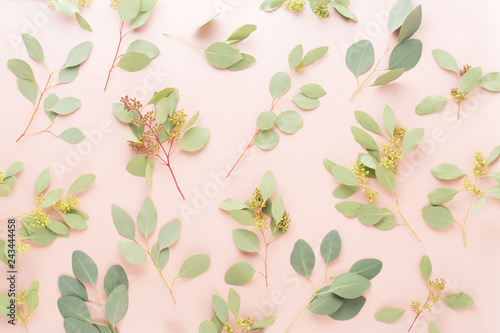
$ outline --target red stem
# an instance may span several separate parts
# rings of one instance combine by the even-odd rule
[[[104,89],[104,91],[106,91],[110,78],[112,70],[116,67],[115,63],[116,63],[118,56],[118,55],[123,39],[126,35],[127,34],[123,35],[123,31],[124,23],[123,21],[120,25],[120,31],[119,29],[120,37],[119,42],[112,65],[108,73],[107,80]]]
[[[408,331],[409,332],[410,332],[416,321],[421,313],[422,312],[418,312]]]
[[[240,161],[246,153],[251,147],[252,146],[254,141],[256,137],[260,131],[260,129],[258,129],[248,145],[247,146],[231,169],[226,176],[226,179],[230,175]]]
[[[17,142],[24,136],[31,125],[34,118],[38,110],[39,110],[40,104],[46,91],[47,91],[51,78],[54,73],[49,73],[49,76],[47,82],[43,91],[41,92],[40,97],[36,106],[34,110],[30,120],[27,126],[24,131],[16,141]]]

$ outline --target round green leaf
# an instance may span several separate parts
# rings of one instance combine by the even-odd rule
[[[78,143],[84,140],[85,139],[85,135],[78,129],[73,127],[74,128],[71,128],[67,129],[60,134],[59,133],[59,138],[67,142],[74,144]]]
[[[333,313],[328,316],[335,320],[342,321],[349,320],[355,317],[362,309],[366,302],[366,298],[362,296],[354,299],[346,299],[342,304],[338,310]]]
[[[58,83],[61,84],[69,83],[76,79],[79,73],[80,66],[78,64],[77,66],[69,67],[65,67],[60,70],[58,78]]]
[[[326,95],[326,91],[320,86],[316,84],[306,84],[300,88],[301,92],[307,97],[312,98],[320,98]]]
[[[139,14],[141,5],[141,1],[133,0],[120,0],[119,5],[118,3],[117,10],[119,14],[121,22],[125,21],[130,20],[137,16]]]
[[[209,46],[204,52],[210,64],[217,68],[222,69],[229,67],[235,64],[240,61],[243,57],[239,51],[225,43],[221,42],[216,42]]]
[[[421,102],[416,108],[416,113],[420,115],[422,115],[432,113],[442,109],[444,105],[448,100],[447,98],[441,96],[435,95],[437,96],[432,96],[428,97]]]
[[[9,59],[7,63],[8,66],[11,71],[19,78],[26,80],[32,81],[36,81],[32,70],[29,64],[23,60],[19,59]]]
[[[193,127],[186,131],[182,138],[178,148],[187,151],[192,152],[197,151],[203,148],[206,144],[208,140],[210,135],[210,131],[208,129],[200,127]]]
[[[241,261],[231,266],[225,274],[224,279],[225,282],[230,285],[242,285],[246,284],[251,281],[252,277],[256,272],[252,266],[246,262]]]
[[[81,43],[74,47],[69,53],[66,62],[65,67],[73,67],[79,65],[87,60],[89,56],[93,46],[92,42],[88,41]]]
[[[81,102],[80,100],[73,97],[64,97],[56,102],[49,110],[57,114],[66,115],[73,113],[81,107]]]
[[[83,252],[79,251],[74,251],[72,255],[72,266],[73,272],[76,278],[82,282],[91,284],[95,285],[97,278],[98,271],[95,262],[87,255]]]
[[[358,274],[369,280],[373,279],[373,278],[379,274],[381,270],[383,265],[381,261],[377,259],[362,259],[353,264],[350,269],[349,272]]]
[[[295,244],[290,257],[290,262],[293,268],[298,274],[303,276],[309,278],[315,264],[315,257],[314,252],[308,243],[301,239],[299,239]]]
[[[125,260],[130,263],[138,265],[142,265],[147,266],[147,260],[146,253],[142,247],[135,242],[123,241],[119,241],[117,245],[120,252]]]
[[[281,113],[276,119],[276,125],[283,133],[291,134],[295,133],[300,130],[303,126],[303,122],[302,118],[299,113],[293,110],[289,110]]]
[[[436,178],[444,180],[450,180],[458,178],[463,176],[467,174],[462,170],[454,165],[446,163],[445,163],[431,170],[431,171]]]
[[[438,188],[430,193],[428,196],[429,202],[433,205],[441,205],[450,201],[457,195],[460,191],[450,188]]]
[[[66,332],[90,333],[99,333],[99,330],[89,322],[86,322],[75,318],[69,317],[65,318],[64,319],[63,324]],[[57,1],[56,4],[58,3]]]
[[[233,232],[233,237],[236,244],[240,250],[251,253],[255,252],[259,252],[259,240],[257,236],[254,232],[242,229],[234,229]]]
[[[144,53],[140,52],[132,51],[128,51],[122,56],[116,66],[117,66],[127,71],[131,72],[135,72],[140,70],[144,68],[150,64],[151,60],[150,56]]]
[[[365,39],[366,40],[361,40],[353,44],[348,48],[345,61],[347,66],[352,73],[357,77],[366,72],[373,65],[375,58],[373,45],[370,41]]]
[[[342,298],[351,299],[357,298],[361,296],[370,287],[371,283],[368,279],[362,276],[355,273],[348,272],[338,275],[333,281],[330,287],[329,291],[334,293]]]
[[[435,60],[438,64],[440,66],[444,69],[456,72],[457,74],[459,73],[458,68],[458,67],[454,58],[451,54],[443,50],[439,49],[436,49],[432,51],[432,55]]]
[[[209,320],[206,320],[202,322],[199,327],[199,333],[216,333],[218,332],[217,328],[213,322]]]
[[[378,207],[372,204],[368,204],[363,206],[358,210],[357,217],[359,221],[366,225],[373,225],[381,221],[382,218],[387,214],[385,211]]]
[[[292,97],[292,99],[295,104],[302,109],[307,110],[311,110],[316,108],[320,106],[320,102],[319,99],[315,98],[310,98],[305,95],[302,93],[298,93]]]
[[[66,275],[59,276],[58,282],[59,290],[63,296],[71,296],[79,298],[84,301],[88,301],[88,295],[85,286],[81,282],[74,278]]]
[[[459,292],[461,293],[456,293],[448,295],[442,299],[446,304],[454,309],[462,309],[466,308],[471,307],[474,305],[474,301],[471,296],[463,292]]]
[[[55,2],[54,3],[54,7],[60,12],[66,14],[70,14],[77,13],[79,10],[78,6],[74,3],[69,0],[59,0]]]
[[[234,210],[230,210],[230,214],[233,219],[240,224],[244,226],[253,226],[254,224],[253,215],[248,212],[249,211],[237,209],[232,209]]]
[[[276,99],[282,96],[289,90],[290,86],[290,78],[288,74],[284,72],[277,72],[271,79],[269,88],[271,95],[274,99]]]
[[[317,293],[311,301],[308,306],[308,312],[313,313],[319,315],[328,315],[338,310],[344,301],[344,299],[333,293],[328,291],[328,286],[317,291]]]
[[[210,264],[211,260],[210,256],[206,254],[198,254],[192,256],[185,260],[181,267],[177,278],[193,278],[205,272]]]
[[[482,75],[482,68],[480,67],[476,67],[469,69],[466,73],[462,75],[460,83],[460,88],[461,86],[462,93],[468,93],[472,91],[478,85]]]
[[[90,314],[86,304],[80,298],[69,296],[65,296],[58,299],[57,303],[59,311],[64,318],[73,318],[84,321],[88,322],[92,322]]]
[[[359,210],[364,204],[358,202],[352,201],[345,201],[336,205],[335,208],[341,213],[347,217],[356,217]]]
[[[274,127],[276,120],[276,115],[275,113],[271,111],[266,111],[268,112],[262,112],[258,117],[256,123],[257,129],[264,130],[268,130]]]
[[[382,209],[386,214],[380,221],[373,225],[376,229],[383,231],[388,231],[394,229],[398,224],[398,223],[394,214],[390,210],[386,208],[382,208]]]
[[[122,267],[118,265],[114,265],[109,268],[104,278],[104,288],[107,295],[109,296],[118,286],[123,285],[128,289],[129,283],[126,273]]]
[[[150,42],[145,40],[140,39],[131,43],[127,49],[126,52],[130,52],[131,51],[143,53],[145,54],[152,59],[159,55],[160,51],[156,45]]]
[[[494,73],[489,73],[480,79],[479,84],[484,88],[490,91],[496,92],[500,91],[500,72],[492,72]]]
[[[406,311],[406,310],[390,307],[386,307],[375,314],[375,319],[378,321],[385,323],[393,323],[397,321],[403,316]]]
[[[410,39],[402,42],[397,45],[393,50],[390,56],[389,61],[389,65],[388,69],[393,70],[403,68],[405,71],[411,69],[416,66],[420,59],[422,54],[422,41],[415,39]]]
[[[270,150],[274,148],[279,142],[279,137],[278,133],[274,130],[270,129],[271,130],[260,130],[256,137],[254,141],[254,145],[263,150]]]
[[[422,209],[422,215],[427,224],[434,228],[438,229],[442,229],[448,227],[454,223],[454,219],[449,209],[444,206],[425,205]]]

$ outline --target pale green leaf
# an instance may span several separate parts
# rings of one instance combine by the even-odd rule
[[[182,138],[178,148],[187,151],[192,152],[197,151],[203,148],[206,144],[208,140],[210,135],[210,131],[208,129],[200,127],[193,127],[186,131]]]
[[[361,40],[351,45],[348,49],[346,55],[345,61],[348,68],[356,77],[358,77],[372,67],[375,59],[374,50],[373,46],[371,42],[365,39],[366,40]]]

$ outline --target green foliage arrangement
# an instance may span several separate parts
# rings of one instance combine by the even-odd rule
[[[431,113],[441,110],[448,100],[458,105],[457,120],[460,118],[460,109],[463,102],[469,99],[469,94],[479,85],[490,91],[496,92],[500,92],[500,72],[494,72],[482,76],[482,67],[472,67],[467,64],[463,66],[463,69],[459,70],[456,62],[453,56],[444,50],[436,49],[432,51],[433,57],[439,66],[446,70],[454,72],[458,75],[460,83],[460,88],[452,88],[450,93],[451,99],[437,95],[428,97],[421,102],[416,108],[416,114],[423,115]]]
[[[69,237],[70,228],[77,229],[86,229],[89,216],[82,211],[77,209],[80,202],[75,195],[87,189],[95,181],[95,175],[91,174],[84,174],[77,178],[72,184],[67,192],[66,196],[63,196],[63,189],[59,188],[50,191],[44,195],[44,194],[50,183],[50,171],[47,167],[38,177],[35,183],[35,191],[36,195],[35,208],[14,218],[22,218],[23,227],[17,229],[16,252],[23,253],[30,249],[30,244],[24,241],[28,240],[38,245],[47,245],[53,242],[57,237]],[[8,259],[14,260],[8,253],[9,244],[0,239],[0,260],[8,264]],[[53,218],[53,213],[58,213],[63,220]],[[0,221],[2,223],[6,222],[10,219]]]
[[[19,291],[17,295],[13,292],[4,293],[0,294],[0,314],[8,318],[9,324],[19,322],[24,326],[27,333],[29,333],[28,328],[28,322],[33,318],[33,314],[39,304],[39,298],[38,294],[39,290],[39,280],[33,282],[25,289]]]
[[[274,128],[276,127],[285,134],[294,134],[302,128],[303,124],[303,120],[299,113],[293,110],[288,110],[276,115],[275,110],[280,101],[282,101],[291,89],[291,83],[297,72],[303,72],[304,68],[319,60],[327,53],[329,48],[327,46],[319,47],[309,51],[304,56],[303,45],[297,45],[290,53],[288,58],[290,73],[278,72],[271,77],[269,88],[272,99],[270,110],[261,113],[256,120],[256,130],[252,139],[227,175],[228,177],[245,154],[253,145],[263,150],[272,150],[279,142],[279,134]],[[299,88],[300,92],[298,92],[290,99],[300,108],[306,110],[311,110],[320,106],[320,98],[326,95],[325,90],[317,84],[311,83],[303,86]]]
[[[342,273],[335,276],[328,274],[328,265],[338,258],[341,250],[341,240],[337,230],[332,230],[325,237],[321,243],[320,252],[325,265],[324,281],[317,287],[311,279],[311,275],[316,262],[314,251],[306,241],[299,239],[295,244],[290,257],[290,261],[293,268],[298,274],[306,278],[312,285],[315,291],[307,305],[294,320],[285,332],[289,332],[291,328],[299,318],[308,313],[313,313],[319,315],[325,315],[335,320],[344,321],[354,318],[360,311],[367,300],[362,295],[367,291],[371,284],[370,280],[379,274],[382,268],[382,262],[376,259],[363,259],[358,261],[352,265],[348,272]]]
[[[230,288],[229,290],[227,304],[224,299],[216,295],[213,296],[212,303],[214,311],[214,314],[211,320],[206,320],[201,323],[199,327],[199,333],[219,333],[223,332],[232,333],[242,333],[250,331],[257,331],[268,327],[274,324],[276,317],[272,316],[263,318],[255,323],[255,319],[249,316],[239,316],[241,301],[241,297],[234,289]],[[231,315],[234,316],[234,320],[229,319]]]
[[[421,241],[402,214],[396,190],[396,179],[398,167],[404,156],[418,148],[424,134],[424,128],[418,128],[408,131],[401,125],[396,125],[396,118],[394,112],[389,106],[385,106],[383,120],[387,133],[384,133],[374,119],[367,113],[360,111],[355,112],[356,119],[363,128],[384,138],[387,141],[379,146],[373,137],[360,127],[352,126],[351,131],[356,141],[365,149],[367,153],[360,153],[352,169],[337,164],[329,160],[324,159],[324,166],[335,178],[341,185],[334,190],[333,196],[342,199],[349,198],[361,189],[368,203],[364,204],[356,201],[344,201],[335,206],[338,211],[347,217],[356,218],[364,224],[384,231],[391,230],[399,225],[394,214],[398,214],[403,219],[404,223],[419,241]],[[395,204],[390,204],[380,195],[378,191],[372,188],[370,182],[372,180],[385,190],[392,192]],[[377,201],[387,207],[376,206]]]
[[[438,229],[443,229],[452,225],[456,226],[461,230],[463,239],[464,246],[466,246],[465,228],[469,216],[475,216],[481,211],[486,201],[485,195],[489,195],[494,198],[500,199],[500,185],[494,185],[485,191],[479,184],[479,180],[490,177],[500,184],[500,172],[490,174],[488,166],[498,158],[500,154],[500,146],[496,146],[486,159],[481,151],[474,152],[474,164],[471,177],[467,173],[455,165],[447,163],[440,165],[432,170],[433,175],[438,179],[446,181],[461,179],[462,189],[447,188],[439,188],[431,192],[428,196],[430,204],[422,208],[422,216],[429,226]],[[455,196],[461,192],[468,193],[470,198],[467,207],[465,217],[461,223],[454,217],[449,209],[444,204],[450,202]]]
[[[85,9],[85,7],[90,6],[93,0],[49,0],[47,3],[48,7],[54,7],[58,11],[64,14],[70,15],[75,14],[76,20],[80,27],[92,33],[92,29],[90,25],[83,17],[79,12]]]
[[[0,197],[5,197],[9,195],[16,181],[16,176],[21,170],[24,164],[23,162],[17,161],[10,165],[5,172],[0,171]]]
[[[120,54],[121,46],[125,37],[134,30],[144,25],[147,21],[158,0],[111,0],[111,7],[117,10],[120,19],[119,36],[119,40],[111,68],[109,70],[104,90],[106,91],[112,72],[115,67],[119,67],[126,71],[133,72],[139,71],[149,65],[153,59],[159,55],[160,51],[156,45],[146,40],[138,39],[131,43],[123,54]],[[130,31],[124,32],[125,22],[129,22]]]
[[[268,287],[268,248],[274,241],[288,230],[291,221],[283,203],[283,199],[277,195],[272,198],[270,198],[275,190],[276,184],[274,176],[269,170],[263,177],[259,185],[255,190],[251,198],[244,203],[234,199],[228,199],[219,204],[220,208],[229,212],[231,216],[236,222],[245,227],[251,227],[253,231],[245,229],[237,229],[233,230],[233,236],[235,243],[240,250],[249,253],[258,253],[262,258],[264,265],[264,272],[257,272],[250,264],[244,261],[239,262],[230,267],[225,276],[225,282],[231,285],[243,285],[251,281],[255,273],[262,274]],[[264,249],[261,251],[261,241],[264,245]],[[259,233],[261,237],[259,240]]]
[[[210,64],[216,68],[221,69],[227,69],[231,71],[240,71],[246,69],[252,64],[256,62],[255,58],[249,54],[243,53],[236,47],[236,43],[237,43],[247,38],[257,29],[257,25],[247,24],[242,26],[233,31],[226,41],[222,42],[216,42],[210,45],[205,45],[193,42],[184,38],[184,36],[190,32],[203,26],[219,15],[218,13],[205,20],[193,29],[181,35],[164,34],[164,35],[181,39],[193,45],[198,49],[203,51]]]
[[[447,281],[443,279],[430,280],[430,276],[432,271],[432,265],[428,256],[424,255],[421,260],[420,265],[421,274],[427,285],[428,295],[424,303],[422,304],[417,300],[412,301],[408,310],[390,307],[385,308],[376,313],[375,318],[378,321],[385,323],[393,323],[397,321],[408,311],[414,312],[416,315],[408,331],[409,333],[420,315],[424,315],[428,317],[430,321],[429,328],[429,333],[439,333],[437,326],[426,311],[431,312],[434,305],[435,305],[441,300],[453,309],[463,309],[471,307],[474,305],[474,300],[467,294],[463,292],[449,294],[443,297],[441,294],[445,289]]]
[[[346,65],[356,78],[358,87],[351,98],[355,96],[361,89],[368,87],[373,87],[385,85],[394,81],[400,77],[404,72],[413,68],[418,64],[422,54],[422,42],[417,39],[410,39],[416,32],[420,26],[422,19],[422,9],[420,5],[411,11],[411,0],[398,0],[390,12],[388,19],[388,26],[391,34],[385,51],[372,70],[361,83],[359,77],[373,66],[375,59],[375,54],[373,44],[368,40],[360,40],[349,47],[346,54]],[[379,68],[382,61],[389,51],[391,51],[388,67],[384,69]],[[366,85],[367,81],[378,71],[388,71],[378,76],[370,86]],[[397,34],[398,40],[395,46],[390,46],[393,33]]]
[[[78,129],[73,127],[68,129],[57,135],[49,129],[53,126],[55,120],[58,115],[65,116],[77,111],[81,106],[81,101],[73,97],[65,97],[60,99],[55,93],[46,96],[49,90],[59,85],[69,83],[76,79],[79,73],[80,65],[88,59],[92,49],[92,42],[88,41],[82,43],[74,47],[69,53],[65,64],[59,69],[51,72],[45,62],[44,53],[41,45],[32,35],[25,33],[21,36],[25,46],[30,57],[43,65],[48,74],[47,82],[43,85],[36,80],[34,73],[30,65],[26,61],[14,58],[8,60],[7,65],[17,78],[18,87],[22,95],[28,99],[34,106],[33,112],[28,124],[25,129],[16,142],[26,135],[41,133],[49,133],[61,139],[70,143],[77,143],[82,141],[85,137],[83,133]],[[36,115],[39,110],[44,110],[51,123],[46,129],[37,132],[27,133]],[[58,82],[51,84],[51,79],[58,72]]]
[[[201,150],[206,144],[211,132],[205,128],[193,126],[199,118],[199,111],[187,121],[184,109],[176,110],[180,92],[174,88],[166,88],[155,93],[145,106],[137,99],[126,96],[122,98],[120,103],[113,103],[113,110],[116,117],[121,121],[128,124],[133,133],[125,133],[129,146],[140,153],[129,161],[126,168],[128,172],[135,176],[145,177],[147,186],[152,187],[154,165],[158,164],[168,167],[174,182],[181,196],[185,200],[172,168],[171,161],[172,155],[178,150],[183,150],[187,152],[193,152]],[[154,110],[146,110],[150,105]]]
[[[98,268],[94,261],[86,254],[80,251],[74,251],[72,257],[72,269],[75,277],[64,275],[59,277],[58,284],[62,297],[58,299],[57,303],[59,311],[64,319],[64,327],[66,333],[84,332],[87,333],[118,333],[117,326],[127,312],[129,303],[129,298],[128,293],[129,283],[127,275],[123,268],[118,265],[111,266],[105,275],[103,283],[105,292],[107,296],[106,303],[101,296],[96,285],[98,276]],[[91,316],[88,305],[96,306],[98,305],[105,319],[104,323],[96,322]],[[94,290],[97,300],[90,300],[85,284],[91,285]]]
[[[112,206],[113,221],[117,230],[120,235],[131,241],[118,241],[118,249],[125,260],[132,264],[145,266],[151,268],[148,264],[147,258],[148,256],[153,264],[152,269],[157,270],[169,291],[175,304],[176,302],[173,291],[174,285],[177,280],[182,278],[187,279],[194,278],[208,270],[211,260],[210,256],[206,254],[196,254],[186,259],[181,266],[179,272],[170,285],[162,271],[167,264],[170,256],[170,252],[169,248],[176,242],[179,236],[181,226],[181,222],[177,219],[171,221],[162,226],[158,234],[158,240],[151,247],[148,239],[157,227],[157,211],[151,199],[147,198],[144,202],[137,217],[137,226],[145,241],[145,245],[143,245],[136,239],[136,224],[132,218],[121,208],[115,205]]]
[[[353,20],[351,21],[358,22],[356,15],[350,10],[348,8],[350,4],[350,0],[317,0],[313,1],[308,1],[311,9],[317,16],[320,19],[330,16],[330,6],[346,21]],[[306,4],[306,0],[265,0],[260,7],[261,10],[268,12],[274,11],[282,6],[288,10],[297,13],[301,12]]]

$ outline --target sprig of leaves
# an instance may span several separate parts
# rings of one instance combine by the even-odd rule
[[[11,192],[14,185],[16,181],[16,176],[21,170],[24,164],[23,162],[17,161],[10,165],[5,172],[0,171],[0,197],[4,197],[8,196]]]
[[[247,24],[237,28],[224,42],[217,42],[213,43],[209,46],[193,42],[184,38],[186,34],[205,25],[213,19],[218,16],[218,13],[205,20],[195,28],[181,35],[173,35],[164,33],[164,35],[181,39],[193,45],[198,49],[203,51],[210,64],[216,68],[221,69],[227,69],[231,71],[240,71],[246,69],[252,64],[256,62],[255,58],[249,54],[243,53],[236,47],[236,43],[237,43],[249,37],[257,28],[257,26],[252,24]]]
[[[386,307],[375,314],[375,320],[385,323],[393,323],[397,321],[408,311],[414,312],[416,315],[408,331],[410,331],[421,314],[425,315],[430,318],[429,333],[438,333],[439,331],[436,325],[427,312],[427,309],[430,313],[434,305],[435,305],[441,300],[453,309],[462,309],[472,307],[474,304],[474,300],[467,294],[463,292],[449,294],[446,296],[441,296],[441,293],[445,290],[446,280],[442,279],[433,280],[429,279],[432,271],[432,265],[428,256],[424,255],[421,260],[420,265],[420,271],[423,278],[427,285],[428,295],[424,303],[422,304],[417,300],[413,300],[410,305],[410,309],[403,309],[391,307]]]
[[[174,88],[167,88],[155,93],[145,106],[136,98],[123,97],[120,103],[113,103],[113,111],[116,117],[121,121],[128,124],[133,133],[126,132],[125,135],[130,146],[142,154],[132,158],[128,163],[126,168],[128,172],[135,176],[145,177],[147,186],[152,187],[154,165],[158,164],[168,167],[180,195],[185,199],[173,171],[171,163],[171,157],[178,149],[190,152],[200,151],[206,144],[210,135],[209,129],[193,126],[199,118],[199,111],[188,120],[184,110],[176,110],[180,93]],[[154,109],[149,111],[145,109],[150,106]]]
[[[120,54],[121,46],[125,37],[134,30],[144,25],[149,18],[151,12],[157,4],[158,0],[111,0],[111,6],[117,10],[120,19],[119,36],[119,41],[112,65],[109,70],[104,90],[106,91],[112,72],[115,67],[119,67],[130,72],[136,72],[148,66],[154,58],[158,56],[160,52],[158,47],[154,44],[146,40],[138,39],[131,43],[123,54]],[[124,27],[128,21],[129,30],[124,33]]]
[[[273,241],[282,235],[288,230],[290,221],[289,215],[286,211],[282,198],[276,195],[271,199],[276,187],[276,181],[274,176],[269,170],[263,177],[259,185],[255,190],[251,198],[244,203],[234,199],[228,199],[219,204],[220,208],[229,212],[231,216],[236,222],[245,227],[251,227],[253,231],[245,229],[237,229],[233,230],[233,238],[238,248],[244,252],[249,253],[258,253],[262,258],[264,265],[264,272],[257,272],[250,264],[244,261],[239,262],[231,266],[225,275],[225,282],[231,285],[244,285],[251,281],[255,273],[261,274],[264,278],[266,283],[266,288],[268,285],[268,251],[269,247]],[[261,251],[261,240],[265,248]]]
[[[325,270],[324,279],[317,288],[311,278],[311,275],[316,262],[316,258],[313,249],[306,241],[299,239],[295,244],[290,257],[290,261],[293,268],[298,274],[306,278],[314,287],[315,291],[308,304],[300,313],[291,324],[285,332],[289,332],[291,328],[299,318],[308,313],[313,313],[319,315],[325,315],[335,320],[344,321],[354,318],[364,306],[366,300],[363,294],[367,291],[371,284],[370,280],[379,274],[382,268],[382,262],[376,259],[363,259],[358,261],[352,265],[348,272],[342,273],[335,276],[328,275],[328,266],[339,257],[341,249],[341,240],[337,230],[332,230],[325,237],[321,243],[320,252],[325,265]]]
[[[214,333],[229,332],[234,333],[252,331],[257,331],[269,327],[274,324],[276,317],[272,316],[263,318],[256,322],[253,317],[244,315],[240,316],[241,297],[234,289],[230,288],[229,290],[227,302],[215,294],[212,299],[214,314],[211,320],[206,320],[201,323],[199,327],[199,333]],[[231,314],[235,318],[231,321]]]
[[[383,122],[387,131],[386,135],[375,120],[367,113],[360,111],[355,112],[356,119],[364,129],[354,126],[351,127],[351,131],[356,141],[365,149],[367,153],[360,153],[352,169],[339,165],[325,158],[324,163],[326,170],[332,174],[341,185],[334,190],[333,196],[340,199],[346,199],[361,190],[367,200],[367,204],[355,201],[344,201],[335,206],[338,211],[347,217],[356,218],[365,225],[371,226],[384,231],[391,230],[398,225],[395,214],[398,214],[419,242],[419,238],[415,233],[402,213],[399,203],[396,186],[397,169],[404,156],[418,148],[424,134],[424,128],[418,128],[408,131],[401,125],[396,125],[396,118],[393,110],[386,104],[383,115]],[[393,193],[394,204],[389,203],[381,197],[378,191],[371,186],[370,180],[376,181],[380,187]],[[387,141],[379,146],[373,137],[363,129],[383,137]],[[387,207],[379,207],[374,203],[379,202]]]
[[[91,174],[84,174],[77,178],[72,184],[67,192],[66,196],[63,196],[63,189],[59,188],[46,192],[49,185],[51,177],[49,168],[46,168],[38,177],[35,183],[35,191],[36,195],[35,208],[26,213],[22,214],[15,218],[22,218],[23,227],[15,229],[19,237],[16,241],[16,252],[23,253],[30,249],[30,244],[24,241],[31,241],[38,245],[49,245],[59,237],[69,238],[70,228],[79,230],[88,228],[87,221],[90,217],[78,208],[80,201],[75,195],[86,190],[95,181],[95,175]],[[0,260],[8,264],[8,259],[13,259],[8,253],[9,245],[0,239]],[[58,213],[61,218],[54,218],[53,212]],[[0,222],[4,222],[9,219],[5,219]]]
[[[422,208],[422,215],[427,224],[432,227],[438,229],[443,229],[453,225],[457,225],[462,232],[464,246],[466,246],[465,228],[469,216],[475,216],[481,211],[486,201],[485,195],[489,195],[494,198],[500,199],[500,185],[495,185],[486,190],[479,186],[478,180],[490,177],[500,184],[500,172],[490,173],[488,166],[496,160],[500,154],[500,145],[493,149],[487,160],[481,151],[474,152],[474,165],[471,176],[457,166],[448,163],[442,164],[432,170],[433,175],[439,179],[447,181],[461,179],[462,189],[447,188],[439,188],[431,192],[428,196],[430,204]],[[461,224],[452,214],[450,210],[444,204],[450,202],[460,192],[469,193],[470,198],[464,220]]]
[[[19,59],[9,59],[7,65],[17,78],[18,87],[22,95],[28,99],[34,106],[33,112],[29,122],[24,131],[16,141],[16,142],[26,135],[40,133],[49,133],[61,139],[70,143],[77,143],[82,141],[85,137],[83,133],[78,129],[73,127],[68,129],[57,135],[49,129],[53,126],[55,120],[58,115],[65,116],[77,111],[81,106],[81,101],[73,97],[65,97],[60,99],[55,93],[46,96],[49,90],[59,85],[72,82],[78,76],[80,65],[86,61],[90,54],[92,49],[92,42],[88,41],[75,46],[69,53],[65,64],[59,69],[55,71],[50,71],[45,62],[44,53],[41,45],[32,35],[25,33],[22,36],[24,44],[31,58],[43,64],[48,74],[47,82],[44,86],[36,80],[34,73],[30,65],[26,61]],[[44,130],[31,133],[27,133],[32,123],[34,118],[39,110],[44,110],[50,121],[50,125]],[[57,83],[51,84],[51,79],[57,71],[59,74]]]
[[[473,67],[467,64],[463,66],[462,70],[459,69],[453,56],[444,50],[436,49],[432,51],[433,57],[439,66],[446,70],[454,72],[458,75],[460,83],[460,88],[452,88],[450,93],[451,99],[437,95],[428,97],[421,102],[416,108],[415,112],[420,115],[429,114],[441,110],[448,101],[458,104],[457,121],[460,116],[460,109],[463,102],[469,99],[469,94],[479,85],[490,91],[496,92],[500,92],[500,72],[494,72],[482,76],[482,67]]]
[[[358,20],[355,14],[348,8],[350,4],[350,0],[316,0],[314,1],[308,0],[311,11],[316,14],[319,19],[320,19],[330,16],[330,9],[332,8],[346,21],[353,20],[351,21],[357,22]],[[303,8],[306,4],[306,0],[265,0],[260,6],[261,10],[268,12],[274,11],[282,6],[287,10],[297,13],[302,12]]]
[[[299,113],[293,110],[287,110],[276,115],[275,110],[278,105],[292,89],[291,83],[297,72],[303,72],[304,68],[314,63],[319,60],[327,53],[329,48],[326,46],[316,48],[311,50],[304,55],[303,45],[297,45],[290,53],[288,58],[289,64],[289,73],[283,72],[279,72],[273,75],[270,81],[269,88],[272,99],[270,110],[261,113],[256,120],[256,129],[255,134],[226,177],[228,177],[248,150],[254,145],[260,149],[265,150],[272,150],[279,142],[279,134],[275,129],[276,127],[285,134],[294,134],[302,128],[303,124],[303,120]],[[299,108],[306,110],[311,110],[320,106],[320,98],[326,96],[326,91],[318,84],[311,83],[300,87],[296,93],[291,99]]]
[[[75,17],[80,27],[92,33],[92,29],[90,25],[83,17],[80,13],[86,6],[90,6],[93,0],[50,0],[46,3],[48,7],[54,7],[58,11],[64,14],[68,14],[70,15],[75,14]]]
[[[72,268],[75,278],[64,274],[59,277],[58,284],[62,297],[58,299],[57,303],[59,311],[64,319],[64,326],[66,333],[82,332],[91,333],[118,333],[117,324],[121,321],[128,311],[129,299],[128,293],[129,283],[127,275],[123,268],[118,265],[111,266],[105,275],[103,283],[107,298],[106,302],[104,302],[97,289],[98,268],[94,261],[86,254],[80,251],[74,251],[72,257]],[[92,306],[99,305],[105,319],[104,323],[96,322],[91,316],[88,305]],[[91,300],[89,296],[85,284],[89,284],[93,287],[97,300]]]
[[[28,333],[28,322],[33,318],[33,314],[39,304],[39,281],[37,280],[31,283],[28,288],[18,291],[17,295],[12,295],[11,292],[0,294],[0,314],[9,319],[9,324],[15,325],[16,321],[22,323]]]
[[[422,19],[422,10],[420,5],[411,11],[411,0],[398,0],[389,14],[388,21],[388,26],[391,33],[386,50],[378,61],[374,68],[361,83],[359,79],[361,75],[369,70],[373,66],[375,59],[375,54],[373,44],[368,40],[360,40],[349,47],[346,54],[346,64],[348,69],[355,75],[358,87],[351,98],[355,96],[361,89],[368,87],[382,86],[392,82],[399,78],[404,72],[413,68],[418,64],[422,54],[422,42],[417,39],[410,39],[416,32],[420,26]],[[391,52],[387,69],[379,69],[381,62],[390,50]],[[379,76],[370,86],[364,84],[378,71],[388,71]],[[390,47],[391,38],[394,33],[398,36],[398,40],[395,46]]]
[[[135,223],[128,213],[116,205],[112,205],[112,214],[115,227],[120,235],[131,241],[118,241],[118,248],[121,254],[126,261],[132,264],[149,267],[147,258],[148,256],[153,264],[153,269],[157,270],[168,289],[175,304],[176,302],[173,291],[174,285],[178,279],[187,278],[193,278],[205,272],[209,267],[211,260],[210,256],[206,254],[197,254],[187,258],[181,266],[179,272],[170,285],[162,271],[167,264],[170,256],[170,252],[169,248],[176,242],[179,236],[181,226],[181,222],[177,219],[171,221],[162,226],[158,233],[158,239],[156,243],[151,246],[148,240],[157,227],[157,211],[151,199],[147,198],[144,202],[137,217],[137,222]],[[145,245],[143,245],[136,239],[136,224],[145,241]]]

